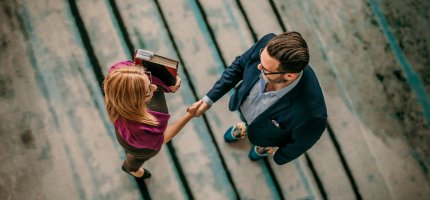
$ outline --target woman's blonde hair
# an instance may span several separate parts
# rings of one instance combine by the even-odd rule
[[[110,72],[105,78],[103,84],[103,90],[105,94],[105,101],[107,112],[111,121],[114,122],[120,117],[130,120],[154,126],[158,125],[157,119],[147,111],[146,102],[149,86],[144,84],[144,80],[146,76],[144,69],[140,67],[131,65],[133,66],[123,66]]]

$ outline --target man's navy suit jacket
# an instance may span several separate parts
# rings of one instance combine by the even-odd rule
[[[316,76],[312,68],[309,65],[304,68],[302,76],[299,82],[293,89],[262,113],[252,122],[248,126],[248,138],[252,144],[264,147],[279,147],[273,158],[276,164],[282,165],[298,157],[305,152],[315,144],[325,130],[327,123],[327,113],[322,91]],[[257,82],[261,73],[262,72],[256,68],[260,61],[259,49],[266,47],[268,41],[276,35],[272,33],[265,36],[256,43],[242,55],[237,57],[233,62],[223,73],[221,77],[207,95],[214,103],[218,100],[230,90],[235,87],[235,94],[230,98],[229,109],[232,111],[238,110],[249,94],[252,88]]]

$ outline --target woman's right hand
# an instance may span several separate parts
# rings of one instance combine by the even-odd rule
[[[202,103],[203,101],[201,100],[199,101],[198,101],[194,103],[190,106],[187,108],[187,112],[193,116],[195,116],[196,113],[198,109]]]

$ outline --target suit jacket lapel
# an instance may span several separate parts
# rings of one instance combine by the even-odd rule
[[[248,96],[249,96],[250,92],[252,88],[257,82],[259,79],[259,75],[253,77],[253,81],[252,79],[251,82],[245,83],[243,84],[247,84],[243,86],[245,87],[244,91],[246,91],[240,99],[240,101],[238,103],[238,107],[240,107]]]

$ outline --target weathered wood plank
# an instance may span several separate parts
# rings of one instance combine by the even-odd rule
[[[430,23],[428,19],[428,12],[430,5],[430,1],[416,1],[410,0],[387,3],[379,0],[370,0],[368,5],[372,9],[374,18],[382,31],[390,48],[401,68],[408,84],[416,97],[417,103],[423,108],[423,115],[414,121],[420,121],[420,123],[425,125],[422,121],[428,122],[426,128],[430,130],[430,72],[427,68],[430,62],[429,53],[430,39],[430,31],[424,27],[429,27]],[[430,160],[430,153],[427,144],[430,144],[430,134],[420,134],[412,132],[408,134],[408,138],[422,160]],[[420,163],[426,166],[428,170],[430,167],[430,162],[424,162]],[[430,179],[430,174],[426,176]]]
[[[236,4],[232,1],[220,1],[200,0],[198,1],[204,10],[207,19],[211,29],[212,29],[215,37],[216,42],[227,65],[233,62],[236,57],[240,53],[249,48],[253,44],[251,35],[249,30]]]
[[[196,2],[190,1],[177,1],[159,1],[165,15],[174,38],[181,52],[182,57],[186,67],[192,78],[197,94],[201,97],[211,88],[224,68],[220,58],[206,28],[205,23],[198,9]],[[263,163],[252,163],[247,157],[247,152],[249,149],[249,144],[242,142],[234,144],[226,144],[223,140],[223,134],[226,129],[234,123],[239,121],[238,116],[227,112],[227,98],[223,98],[218,102],[206,114],[210,127],[213,131],[216,142],[227,165],[227,169],[230,173],[239,193],[240,197],[246,199],[250,198],[257,199],[275,199],[279,198],[271,179],[262,170]]]
[[[261,37],[271,32],[278,34],[282,32],[282,30],[277,20],[276,21],[276,16],[271,7],[269,1],[251,0],[237,0],[247,14],[247,17],[254,30],[257,35]],[[291,30],[290,27],[287,27],[288,30]]]
[[[116,19],[110,6],[107,1],[99,0],[88,0],[90,1],[77,0],[75,4],[76,4],[80,16],[83,22],[84,27],[89,37],[93,49],[104,75],[106,75],[109,67],[116,62],[130,59],[131,55],[130,55],[124,40],[121,35],[118,23],[118,19]]]
[[[139,199],[141,194],[132,190],[133,183],[120,175],[116,163],[120,162],[120,148],[115,144],[106,118],[101,107],[102,103],[100,91],[94,78],[89,70],[89,63],[79,37],[74,26],[74,22],[67,5],[64,1],[7,1],[2,3],[0,18],[9,20],[2,20],[1,36],[2,44],[6,44],[8,48],[1,48],[1,81],[6,92],[1,99],[1,152],[11,156],[1,156],[2,189],[2,196],[6,195],[5,199]]]
[[[317,62],[336,77],[336,83],[321,83],[334,86],[331,91],[325,90],[329,94],[335,90],[345,99],[334,104],[334,100],[328,103],[338,109],[332,111],[330,124],[336,125],[334,129],[361,192],[362,198],[392,198],[396,199],[415,198],[419,199],[429,195],[429,186],[420,167],[410,152],[411,148],[408,144],[408,140],[404,138],[407,130],[416,125],[415,123],[407,124],[395,119],[392,114],[398,111],[396,107],[401,104],[389,95],[369,95],[369,89],[375,94],[386,94],[392,92],[387,90],[397,90],[394,94],[404,94],[405,88],[400,81],[394,81],[387,85],[378,80],[378,74],[383,76],[390,74],[399,67],[394,64],[394,59],[390,52],[384,50],[385,41],[378,28],[372,25],[372,19],[368,15],[369,10],[365,2],[355,1],[340,4],[336,1],[336,9],[331,6],[335,2],[319,3],[312,1],[295,1],[287,3],[283,1],[276,1],[277,6],[281,9],[281,13],[284,20],[297,30],[303,30],[305,36],[317,49],[314,54],[322,62]],[[408,104],[406,112],[420,112],[416,104]],[[346,121],[353,129],[341,129],[346,124],[339,124],[340,121]],[[332,99],[336,99],[340,95],[329,95]],[[362,166],[368,166],[368,170],[363,171]],[[403,98],[400,102],[408,102]],[[341,108],[344,115],[340,116]],[[288,20],[294,16],[295,20]],[[352,142],[352,137],[357,140]],[[344,51],[348,48],[352,51]],[[357,120],[355,116],[361,117]],[[333,118],[336,114],[338,118]],[[389,75],[385,78],[389,79]]]
[[[244,26],[245,22],[243,17],[239,12],[238,4],[231,1],[220,1],[200,0],[201,4],[205,11],[209,23],[214,33],[217,44],[222,53],[223,57],[227,58],[227,64],[231,63],[235,57],[250,47],[253,43],[248,27]],[[277,166],[272,162],[270,162],[281,185],[284,197],[288,199],[298,199],[305,198],[320,199],[317,187],[309,175],[306,165],[301,164],[297,160],[295,163],[287,166]],[[258,4],[264,4],[264,1],[256,4],[259,8]],[[257,12],[265,13],[261,9]],[[262,17],[266,15],[258,15]],[[259,35],[261,38],[263,35]]]
[[[345,172],[330,138],[324,133],[320,140],[307,153],[312,160],[316,171],[323,185],[326,194],[329,199],[346,199],[353,198],[354,195],[352,189]],[[252,0],[250,1],[242,1],[241,3],[246,13],[250,16],[249,19],[252,26],[259,37],[262,37],[268,31],[278,33],[282,32],[281,26],[278,22],[274,13],[268,1],[260,1]],[[310,182],[311,186],[312,187],[306,186],[307,190],[321,198],[318,190],[317,190],[314,182]],[[283,174],[291,174],[284,170],[286,169],[274,166],[279,177]],[[294,166],[307,166],[302,155]],[[298,169],[304,172],[305,176],[312,180],[311,176],[307,169]],[[288,22],[285,26],[287,30],[294,30]],[[318,64],[313,61],[314,53],[311,51],[311,64]],[[325,94],[325,100],[330,102],[330,95]],[[331,111],[329,106],[329,118],[331,118]],[[288,184],[288,180],[284,180],[284,185]],[[288,187],[284,190],[291,191]],[[315,65],[314,69],[320,66]],[[320,79],[321,74],[317,73]],[[325,89],[323,82],[322,85],[323,89]],[[261,8],[265,8],[264,12]],[[307,179],[303,179],[304,182]]]
[[[215,147],[202,119],[194,119],[177,137],[173,139],[172,144],[175,148],[176,154],[184,172],[194,198],[199,199],[235,199],[235,194],[221,163]],[[153,1],[148,0],[142,3],[146,6],[134,6],[142,1],[137,1],[117,2],[132,41],[136,47],[145,48],[166,56],[178,59],[178,56],[163,24],[160,13],[158,13],[156,5]],[[185,76],[184,69],[185,66],[179,66],[180,70],[179,74],[183,82],[180,90],[175,94],[168,94],[166,97],[168,102],[169,110],[172,116],[172,121],[184,114],[187,106],[195,102],[196,99],[193,94],[189,85],[189,79]]]
[[[329,199],[352,199],[355,195],[351,183],[348,178],[337,153],[332,140],[330,139],[329,134],[326,130],[323,134],[320,139],[313,148],[308,151],[307,154],[312,161],[315,169],[327,195]]]
[[[269,156],[270,165],[274,172],[277,179],[281,185],[281,187],[283,194],[286,199],[322,199],[314,180],[305,162],[304,157],[300,157],[288,164],[284,165],[278,165],[273,162],[272,156]]]
[[[87,0],[78,0],[76,3],[92,45],[94,49],[94,53],[102,68],[102,70],[106,75],[108,69],[113,63],[124,60],[130,60],[131,56],[126,46],[121,33],[119,33],[118,21],[113,14],[111,5],[105,1],[97,0],[85,1]],[[162,148],[158,154],[144,165],[144,166],[152,172],[153,176],[150,180],[146,181],[150,196],[155,199],[186,199],[186,195],[182,186],[174,165],[166,148]],[[118,162],[118,166],[120,166],[122,162]],[[131,177],[125,173],[124,176]]]

